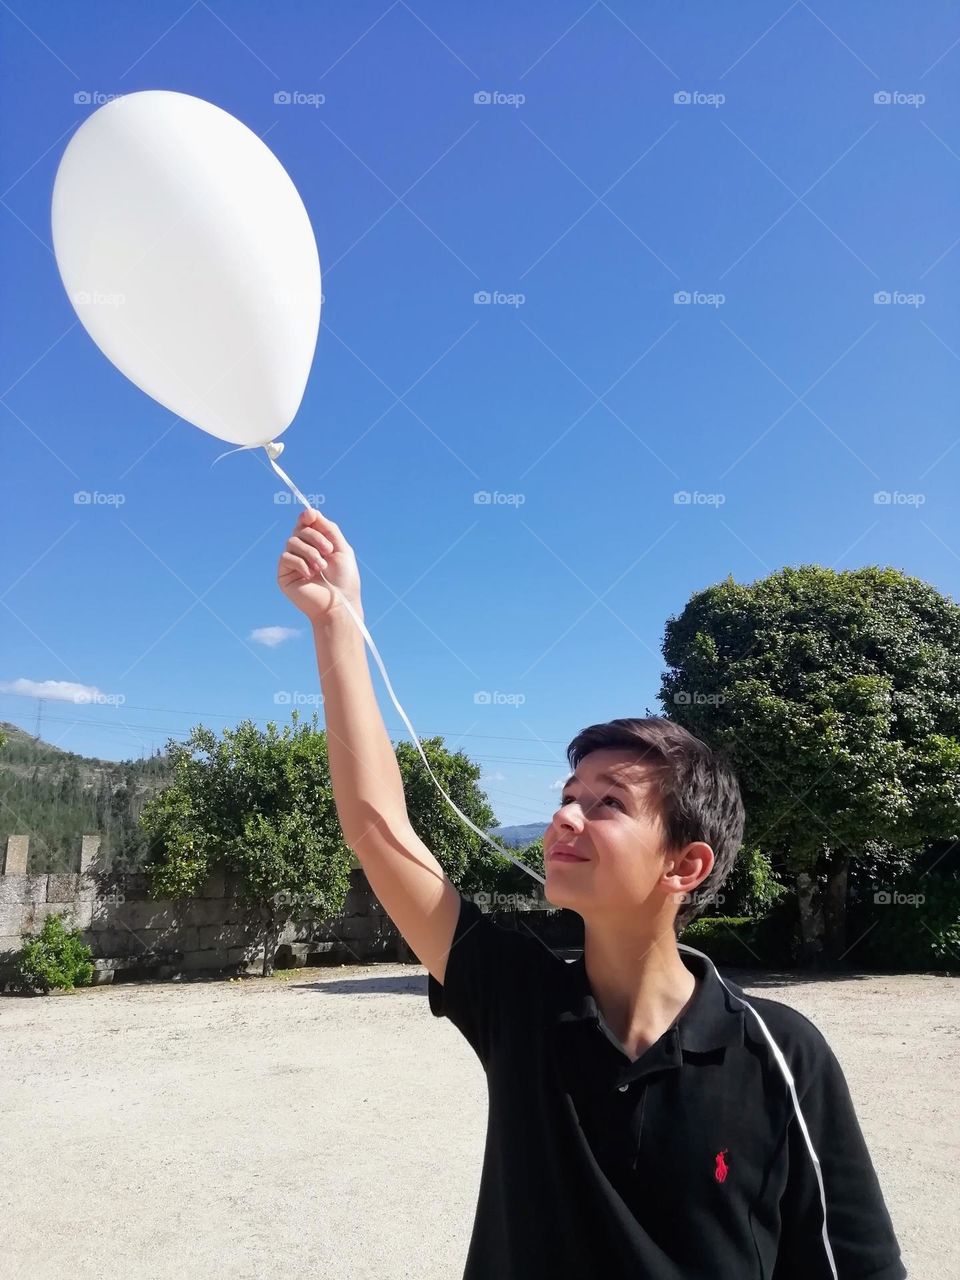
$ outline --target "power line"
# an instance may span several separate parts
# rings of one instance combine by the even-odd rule
[[[45,718],[49,722],[83,726],[106,732],[119,732],[138,729],[156,732],[166,732],[163,727],[126,722],[118,722],[112,725],[105,722],[49,716]],[[517,758],[494,756],[477,755],[470,758],[481,763],[487,762],[515,764],[554,768],[563,767],[566,762],[559,760],[543,760],[531,758]],[[178,738],[175,733],[167,733],[168,738]],[[530,741],[526,739],[518,739],[522,741]]]
[[[488,740],[526,742],[537,742],[547,745],[567,745],[567,739],[555,740],[524,736],[479,734],[468,732],[438,731],[418,735],[422,738],[440,736],[447,738],[468,738],[480,740]],[[246,719],[255,721],[266,720],[270,717],[245,715],[229,715],[205,711],[148,706],[123,702],[122,706],[129,709],[153,711],[174,715],[202,716],[239,721]],[[165,726],[136,726],[159,732],[165,732]],[[78,720],[72,723],[89,724],[99,724],[100,722]],[[68,721],[59,720],[64,723]]]

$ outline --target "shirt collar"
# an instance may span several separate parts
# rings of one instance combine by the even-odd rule
[[[691,1003],[675,1024],[683,1052],[706,1053],[727,1046],[743,1045],[744,1041],[744,1008],[724,987],[709,960],[700,953],[687,948],[678,951],[684,964],[697,980],[697,988]],[[562,962],[567,971],[563,999],[554,1019],[557,1024],[590,1021],[599,1022],[599,1010],[587,979],[584,954],[572,962]],[[727,980],[727,985],[737,990],[736,985]]]

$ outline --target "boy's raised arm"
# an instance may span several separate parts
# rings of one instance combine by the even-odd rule
[[[283,592],[311,621],[323,697],[329,762],[338,815],[346,843],[354,849],[374,893],[414,953],[441,985],[460,909],[460,895],[435,858],[412,829],[407,812],[401,776],[372,685],[363,636],[337,596],[320,577],[320,573],[347,596],[358,615],[363,616],[356,556],[337,525],[312,509],[301,516],[278,564],[278,584]]]

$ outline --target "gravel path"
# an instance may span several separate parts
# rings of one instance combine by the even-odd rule
[[[486,1120],[486,1087],[480,1064],[452,1025],[428,1012],[425,970],[417,966],[380,965],[306,970],[265,980],[124,984],[43,998],[0,997],[0,1158],[4,1174],[0,1200],[0,1269],[5,1280],[96,1280],[119,1274],[127,1280],[287,1280],[292,1275],[387,1280],[459,1280],[475,1207]],[[825,1033],[844,1068],[913,1280],[955,1280],[960,1273],[960,978],[934,975],[872,976],[810,980],[728,971],[745,989],[798,1007]]]

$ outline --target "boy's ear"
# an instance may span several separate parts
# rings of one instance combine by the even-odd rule
[[[690,881],[684,887],[684,892],[691,893],[708,878],[713,869],[715,857],[710,846],[703,841],[689,843],[683,850],[667,852],[664,857],[663,875],[676,877]]]

